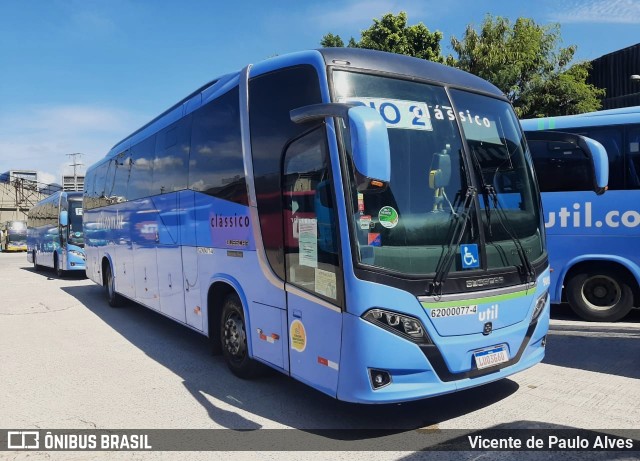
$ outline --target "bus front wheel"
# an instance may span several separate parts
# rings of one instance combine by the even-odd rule
[[[65,271],[61,268],[58,254],[56,254],[54,260],[54,269],[56,273],[56,275],[60,278],[64,277],[65,273]]]
[[[615,322],[627,315],[633,306],[633,292],[629,283],[623,275],[609,270],[591,270],[576,274],[567,281],[567,299],[573,311],[585,320],[594,321]]]
[[[105,284],[104,282],[107,298],[108,304],[112,307],[118,307],[122,306],[123,302],[122,296],[118,294],[115,290],[115,281],[110,264],[105,264],[104,273]]]
[[[242,379],[250,379],[259,375],[261,370],[261,364],[250,358],[248,352],[248,341],[245,321],[241,302],[237,295],[231,294],[226,297],[222,307],[221,336],[221,343],[224,357],[227,364],[232,373]]]
[[[34,250],[32,253],[33,267],[35,271],[39,271],[40,270],[40,266],[37,262],[36,257],[36,253]]]

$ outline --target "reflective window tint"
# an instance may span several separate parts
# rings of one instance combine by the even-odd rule
[[[128,191],[127,195],[129,200],[133,200],[153,195],[153,161],[156,141],[154,135],[135,145],[131,150],[131,155],[132,163]]]
[[[116,156],[112,161],[115,166],[115,176],[111,190],[109,194],[110,203],[119,203],[127,200],[127,190],[130,172],[131,170],[131,159],[128,150]]]
[[[182,119],[159,132],[156,137],[155,156],[153,162],[153,185],[152,190],[154,195],[186,189],[187,187],[189,152],[189,144],[191,115]]]
[[[623,126],[613,127],[576,128],[574,129],[565,129],[559,130],[578,134],[592,138],[601,143],[606,149],[609,160],[609,179],[608,186],[609,190],[617,190],[625,188],[625,174],[622,137]]]
[[[284,280],[285,274],[283,261],[282,204],[280,175],[283,150],[288,142],[311,128],[315,122],[298,124],[291,121],[290,110],[316,103],[322,102],[318,75],[312,66],[297,66],[276,71],[253,78],[249,83],[251,142],[257,204],[264,245],[270,265],[276,274]]]
[[[241,143],[240,122],[238,103],[239,94],[237,86],[221,97],[208,103],[194,113],[194,117],[191,144],[189,188],[227,200],[243,204],[248,204]]]
[[[589,165],[590,161],[581,149],[569,143],[541,141],[528,141],[541,193],[542,192],[573,191],[587,191],[592,189],[592,183]],[[571,174],[567,174],[570,170]]]
[[[627,136],[627,188],[632,189],[640,189],[640,125],[632,125],[628,127]]]

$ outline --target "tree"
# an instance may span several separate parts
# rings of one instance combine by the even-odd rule
[[[604,91],[586,83],[590,64],[586,62],[570,65],[576,50],[576,46],[559,47],[560,37],[559,25],[539,26],[532,19],[518,17],[513,26],[507,18],[487,16],[478,32],[469,24],[461,41],[452,36],[451,45],[459,58],[448,56],[446,62],[488,80],[504,92],[514,105],[517,115],[523,118],[556,115],[567,115],[600,109],[601,104],[599,98],[604,95]]]
[[[349,42],[348,47],[353,47],[371,49],[403,54],[438,62],[445,62],[441,54],[440,43],[443,37],[442,33],[438,31],[432,32],[421,22],[415,25],[407,26],[407,15],[404,11],[396,15],[390,13],[383,15],[381,19],[373,19],[373,24],[368,29],[361,31],[361,38],[357,43],[352,37]],[[344,47],[344,42],[340,36],[329,33],[322,38],[320,44],[324,47]]]
[[[331,33],[329,33],[324,36],[323,37],[320,43],[321,47],[344,47],[344,42],[340,36],[338,35],[334,35]]]

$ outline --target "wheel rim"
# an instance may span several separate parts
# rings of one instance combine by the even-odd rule
[[[226,319],[224,325],[224,341],[225,349],[233,361],[240,361],[246,356],[246,337],[243,320],[237,312],[232,312]]]
[[[604,311],[612,309],[620,302],[622,295],[622,291],[620,286],[617,281],[610,277],[602,275],[598,275],[586,279],[582,287],[582,297],[584,302],[592,309],[600,311]]]

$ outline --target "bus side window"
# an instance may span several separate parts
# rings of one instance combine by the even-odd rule
[[[319,128],[290,144],[285,153],[282,180],[284,218],[285,256],[288,282],[321,296],[334,303],[340,299],[342,275],[338,255],[335,212],[330,177],[328,156],[324,128]]]
[[[191,141],[191,150],[189,178],[189,188],[218,198],[246,205],[248,200],[242,152],[239,108],[239,89],[235,87],[225,94],[201,107],[194,114]]]
[[[154,194],[153,183],[153,163],[156,138],[153,134],[152,136],[133,146],[131,150],[132,154],[131,158],[132,162],[127,195],[129,200],[135,200],[141,198],[150,196]]]
[[[616,126],[607,126],[609,127],[585,128],[566,130],[567,131],[589,137],[601,143],[606,149],[609,160],[609,175],[608,190],[620,190],[625,188],[625,178],[622,136],[622,127]]]
[[[187,116],[160,131],[156,136],[155,154],[152,167],[153,171],[153,184],[152,189],[153,195],[161,194],[187,189],[191,125],[191,116]]]
[[[590,170],[587,164],[588,159],[581,150],[568,143],[529,140],[528,144],[531,152],[535,170],[541,192],[574,191],[583,191],[590,190],[592,186],[590,179]],[[572,171],[571,175],[567,175],[566,171]]]
[[[127,190],[131,166],[131,158],[128,151],[126,151],[119,154],[115,157],[115,176],[113,184],[113,188],[110,195],[111,195],[112,203],[119,203],[127,201]]]
[[[633,125],[628,127],[627,146],[628,181],[627,186],[631,189],[640,189],[640,125]]]

